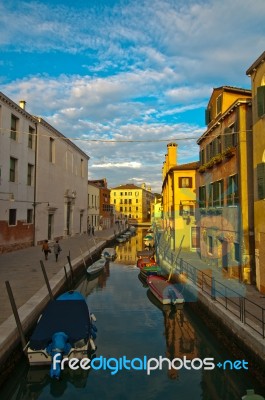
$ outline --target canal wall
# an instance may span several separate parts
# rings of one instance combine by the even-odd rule
[[[259,333],[255,331],[255,322],[249,320],[247,325],[221,304],[209,296],[209,294],[204,293],[202,289],[194,284],[189,279],[182,285],[189,293],[193,299],[187,304],[197,312],[204,321],[213,330],[221,332],[220,336],[220,340],[224,339],[228,349],[231,349],[231,355],[235,356],[240,353],[246,355],[246,359],[252,367],[253,370],[257,368],[264,381],[265,377],[265,340]],[[172,270],[172,263],[164,259],[164,254],[158,254],[158,260],[163,269],[170,273]]]
[[[14,366],[17,361],[21,356],[22,352],[21,339],[19,335],[13,314],[12,315],[1,324],[0,339],[0,385],[2,384]],[[25,336],[28,337],[39,317],[50,300],[48,290],[45,284],[41,289],[36,292],[25,304],[18,309],[18,312]],[[85,266],[90,264],[97,259],[104,248],[114,242],[116,236],[113,234],[108,237],[95,243],[91,248],[72,260],[70,260],[72,268],[74,281],[83,274],[86,268]],[[71,271],[69,263],[59,270],[60,271],[49,280],[50,287],[52,292],[55,297],[64,291],[70,289],[69,285],[72,277]],[[67,282],[64,268],[65,267],[68,279]]]

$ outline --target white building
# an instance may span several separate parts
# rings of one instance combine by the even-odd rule
[[[37,157],[36,212],[36,216],[35,243],[40,243],[46,239],[50,240],[80,234],[86,232],[87,228],[87,189],[88,161],[89,157],[80,149],[63,135],[45,121],[39,118],[37,129]]]
[[[34,235],[34,226],[33,222],[34,212],[34,188],[35,166],[35,144],[36,120],[22,108],[25,104],[22,102],[20,107],[0,92],[0,253],[33,245]]]
[[[33,116],[25,111],[25,102],[21,102],[19,106],[0,92],[0,253],[39,244],[46,239],[55,239],[86,232],[87,226],[87,180],[88,156],[68,139],[42,119]]]
[[[94,226],[95,229],[99,229],[100,217],[100,188],[94,183],[90,181],[88,181],[88,203],[87,201],[88,207],[87,226]]]

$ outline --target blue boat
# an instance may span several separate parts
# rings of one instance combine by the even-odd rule
[[[50,302],[39,319],[35,329],[30,339],[27,350],[28,358],[30,365],[50,365],[50,377],[60,379],[61,367],[59,362],[54,366],[53,359],[59,360],[76,358],[80,360],[89,356],[96,348],[94,341],[97,329],[94,324],[95,316],[89,312],[85,297],[80,292],[74,291],[70,291],[63,294],[56,299]]]

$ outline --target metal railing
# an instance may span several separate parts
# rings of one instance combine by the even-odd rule
[[[177,259],[175,252],[172,252],[167,246],[165,241],[162,241],[162,250],[160,247],[160,252],[165,260],[173,266],[173,272],[184,273],[188,279],[192,282],[195,287],[200,289],[203,293],[211,298],[236,317],[241,322],[249,327],[265,339],[265,309],[259,305],[245,297],[241,294],[217,280],[211,275],[195,267],[181,258]]]

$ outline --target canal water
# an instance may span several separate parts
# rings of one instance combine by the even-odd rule
[[[60,381],[50,380],[48,368],[29,368],[26,361],[22,360],[7,383],[0,391],[0,400],[39,400],[60,399],[71,400],[75,399],[104,400],[156,400],[160,399],[201,400],[240,400],[247,390],[253,388],[255,392],[265,396],[265,392],[247,371],[215,368],[211,370],[200,369],[200,360],[195,361],[191,369],[179,368],[184,359],[190,368],[190,361],[195,359],[213,358],[215,366],[219,362],[223,364],[225,360],[234,360],[228,350],[223,347],[194,313],[187,304],[182,307],[161,306],[149,291],[144,282],[139,279],[139,270],[136,266],[136,251],[142,249],[145,231],[140,229],[128,242],[117,245],[118,256],[115,262],[111,262],[101,275],[90,281],[85,275],[76,287],[86,296],[88,305],[97,318],[96,325],[98,330],[96,342],[97,347],[94,364],[98,369],[72,371],[68,368],[64,370]],[[162,369],[151,370],[149,376],[145,367],[152,357],[159,360],[159,356],[169,360],[179,359],[174,362],[174,369],[167,360],[162,363]],[[123,363],[117,366],[116,359],[123,358]],[[157,364],[154,359],[150,366]],[[128,359],[132,364],[129,370]]]

